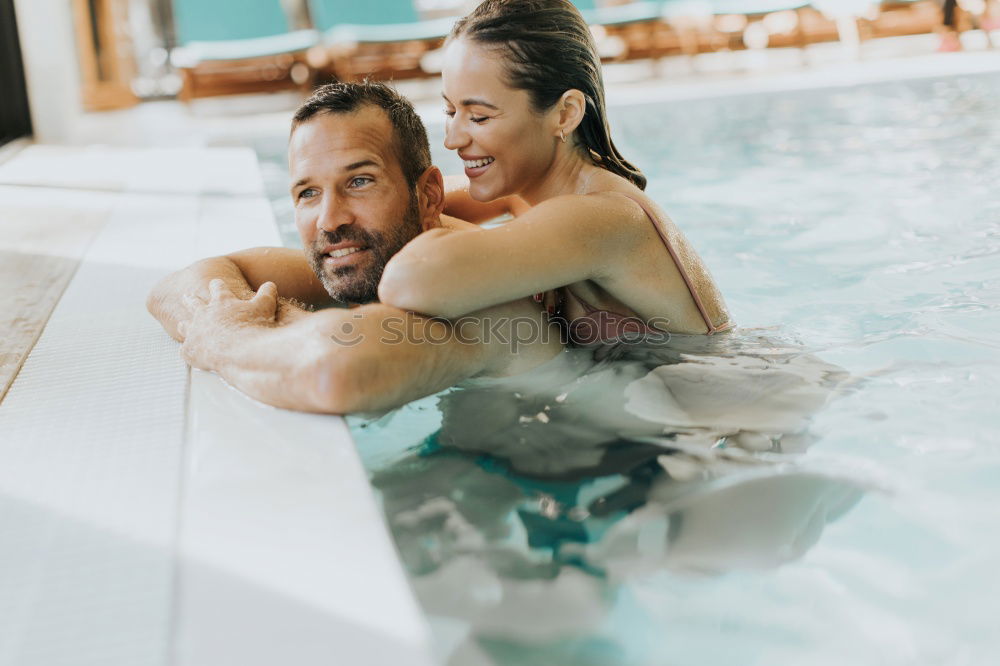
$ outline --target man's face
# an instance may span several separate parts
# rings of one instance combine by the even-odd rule
[[[388,260],[422,230],[419,207],[415,191],[408,186],[393,146],[394,136],[390,120],[381,108],[364,106],[355,112],[344,114],[320,114],[306,121],[293,132],[289,148],[289,163],[296,224],[309,262],[330,295],[337,301],[360,303],[376,301],[379,281]]]

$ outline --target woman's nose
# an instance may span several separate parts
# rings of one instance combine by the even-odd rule
[[[453,120],[446,123],[446,130],[444,146],[450,150],[457,150],[466,146],[469,142],[469,136],[460,123]]]

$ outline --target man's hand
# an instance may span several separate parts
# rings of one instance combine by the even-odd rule
[[[287,248],[263,248],[245,250],[224,256],[206,258],[167,276],[154,287],[147,299],[147,308],[173,339],[183,343],[184,337],[179,330],[179,322],[190,320],[191,312],[182,300],[185,295],[198,293],[204,303],[209,298],[208,283],[214,278],[222,278],[231,292],[245,300],[253,299],[257,288],[267,282],[274,282],[282,296],[279,300],[278,324],[288,323],[308,313],[310,307],[324,307],[332,303],[329,295],[310,267],[302,252]]]
[[[179,329],[180,322],[190,320],[192,313],[184,301],[185,296],[194,293],[200,294],[203,301],[208,297],[207,284],[213,278],[219,278],[224,280],[232,292],[246,299],[253,298],[254,292],[241,271],[232,261],[225,257],[214,257],[201,260],[184,269],[168,275],[156,285],[147,298],[147,309],[161,324],[169,335],[180,343],[185,338]]]
[[[276,285],[272,282],[265,282],[251,299],[243,299],[234,294],[222,279],[213,279],[209,285],[209,295],[206,299],[197,294],[188,294],[181,299],[190,314],[189,318],[178,323],[178,331],[184,339],[181,349],[182,356],[191,366],[205,370],[218,370],[226,347],[241,329],[256,326],[278,326],[278,302]]]

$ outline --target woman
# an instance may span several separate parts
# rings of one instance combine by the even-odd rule
[[[960,9],[969,14],[970,18],[977,27],[983,31],[989,45],[993,45],[990,34],[991,31],[1000,28],[1000,18],[997,14],[999,8],[996,0],[944,0],[942,7],[942,23],[938,31],[941,37],[937,52],[952,52],[964,50],[961,39],[962,21],[959,11]]]
[[[685,334],[709,334],[732,327],[723,299],[704,264],[682,234],[642,191],[647,179],[620,155],[610,138],[600,63],[589,28],[569,0],[487,0],[455,25],[448,41],[442,82],[448,120],[445,147],[457,151],[464,162],[468,189],[449,193],[444,212],[479,221],[510,211],[517,217],[498,227],[473,231],[437,229],[418,236],[388,263],[378,292],[383,302],[429,315],[453,318],[493,305],[533,294],[568,331],[576,343],[608,342],[625,332],[656,330]]]

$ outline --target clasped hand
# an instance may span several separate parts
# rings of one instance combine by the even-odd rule
[[[184,339],[181,349],[183,359],[193,367],[205,370],[217,370],[228,352],[232,351],[232,345],[237,344],[239,333],[250,327],[275,325],[278,311],[278,297],[276,285],[272,282],[263,283],[251,299],[244,299],[235,295],[222,279],[213,279],[209,284],[209,294],[207,299],[198,294],[187,294],[181,299],[189,312],[189,318],[178,323],[178,331]]]

